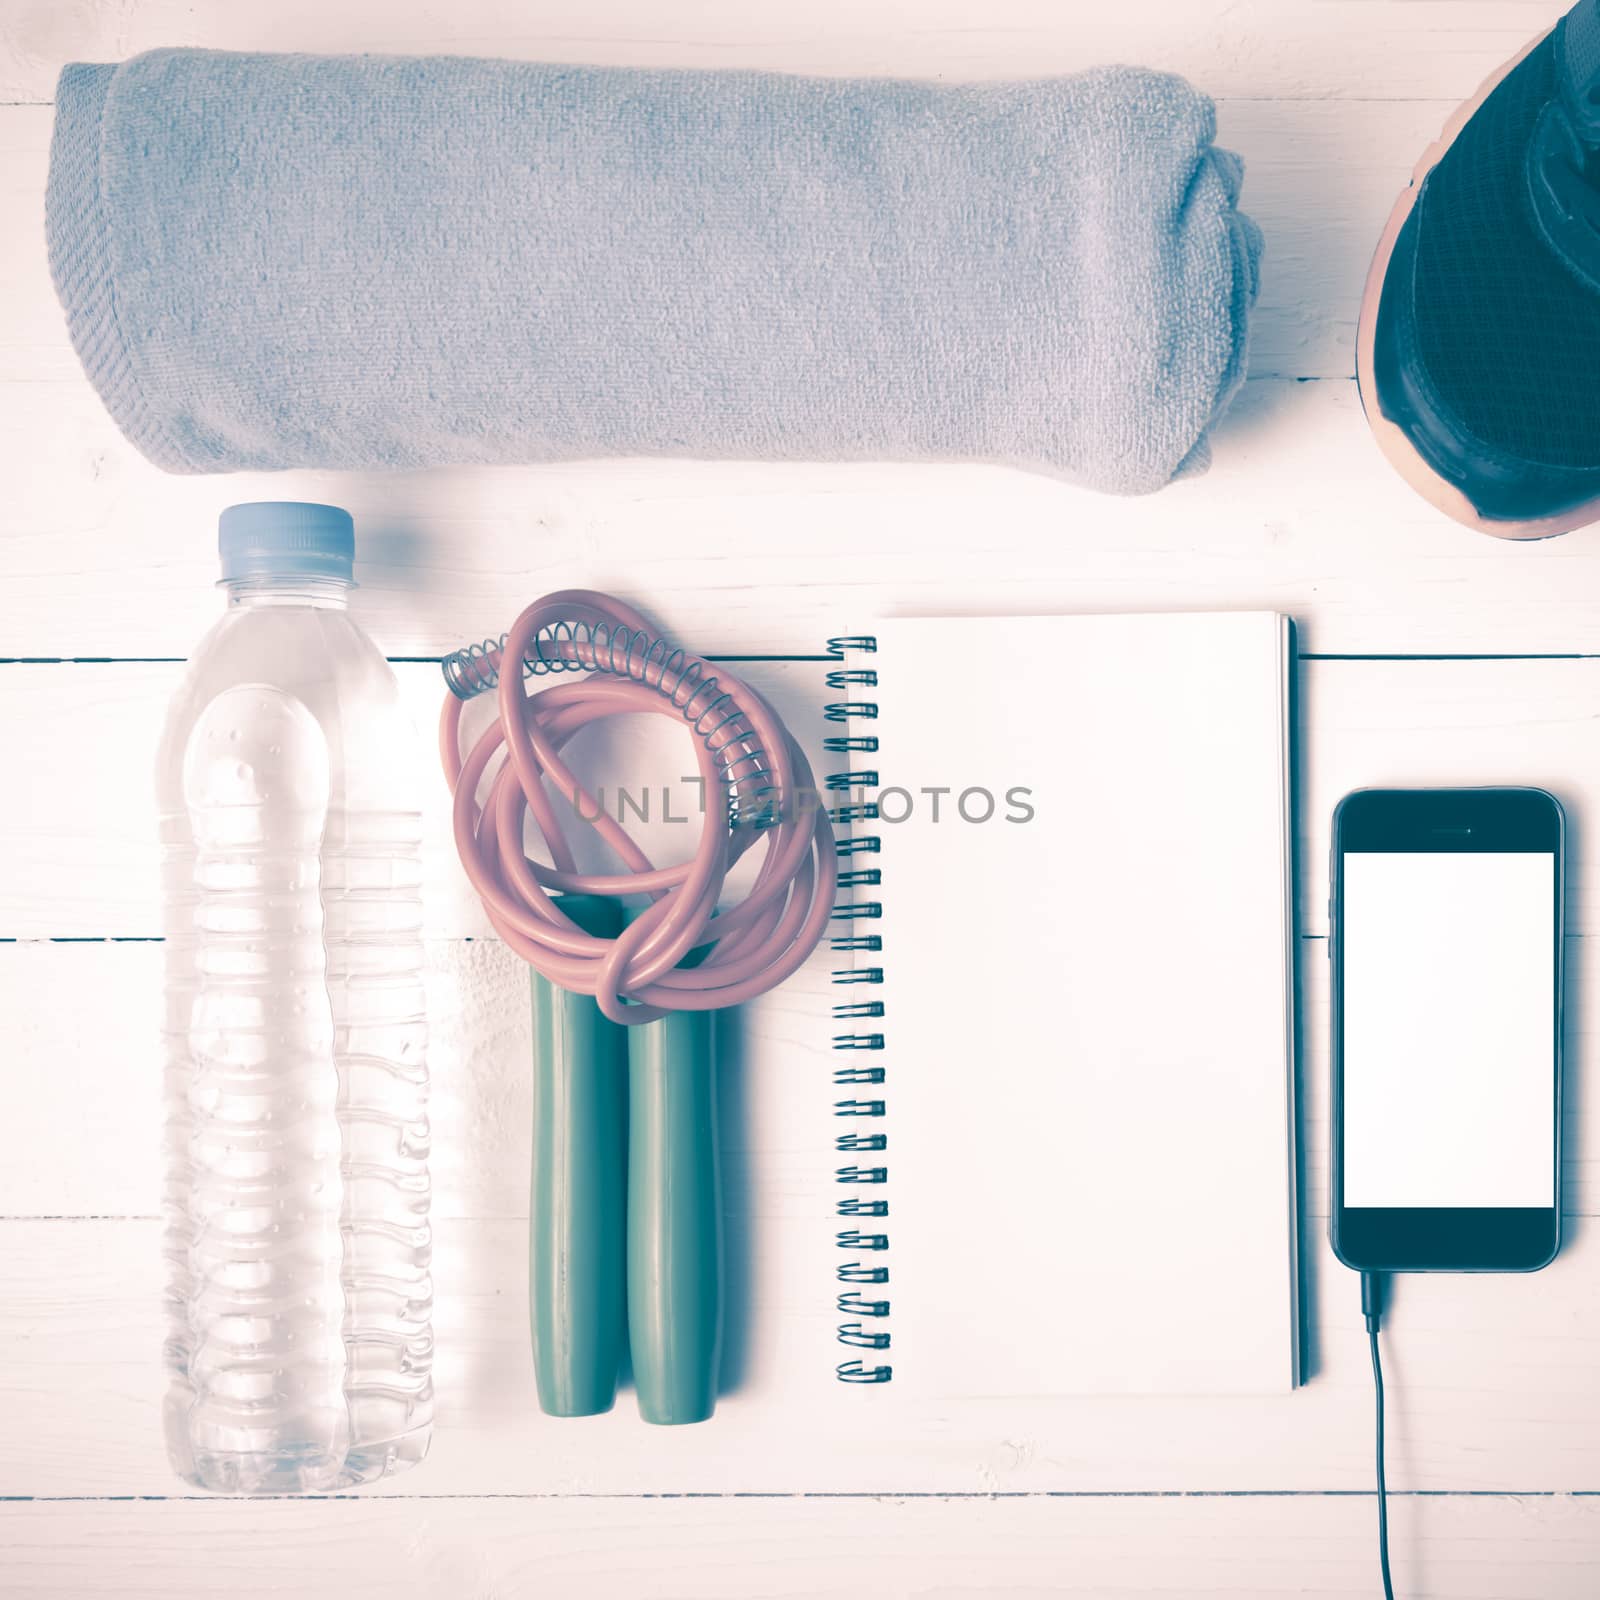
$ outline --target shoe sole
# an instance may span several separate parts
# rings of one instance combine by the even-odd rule
[[[1358,389],[1367,423],[1388,461],[1424,499],[1459,523],[1495,537],[1518,540],[1538,539],[1563,534],[1600,519],[1600,497],[1542,519],[1519,521],[1483,517],[1459,488],[1438,474],[1416,449],[1402,428],[1382,413],[1378,400],[1374,360],[1375,336],[1379,303],[1395,243],[1426,178],[1489,95],[1547,37],[1548,33],[1538,36],[1491,75],[1472,96],[1455,111],[1415,167],[1409,183],[1393,207],[1369,268],[1357,323],[1356,366]]]

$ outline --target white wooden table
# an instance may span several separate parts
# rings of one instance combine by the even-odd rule
[[[1403,1595],[1539,1600],[1600,1594],[1600,1099],[1592,1092],[1600,894],[1586,857],[1600,783],[1600,529],[1522,548],[1466,534],[1429,510],[1389,473],[1364,431],[1352,377],[1353,314],[1367,257],[1398,186],[1455,102],[1562,9],[1559,0],[983,0],[678,0],[275,0],[0,0],[0,699],[6,764],[0,804],[0,1594],[57,1596],[964,1595],[1368,1596],[1374,1593],[1369,1380],[1353,1282],[1325,1248],[1325,844],[1331,802],[1358,782],[1531,780],[1560,792],[1575,819],[1566,1251],[1535,1278],[1410,1279],[1398,1287],[1388,1325],[1396,1579]],[[180,1493],[161,1455],[158,1372],[156,918],[149,755],[177,663],[214,616],[214,515],[229,501],[292,495],[349,505],[360,526],[360,614],[391,657],[427,659],[504,626],[528,597],[578,581],[631,594],[680,635],[724,651],[801,652],[889,606],[997,611],[1271,605],[1299,619],[1303,651],[1306,1254],[1314,1376],[1283,1401],[952,1406],[936,1428],[900,1434],[863,1410],[766,1419],[733,1405],[703,1430],[549,1423],[533,1405],[521,1290],[528,1114],[523,980],[481,932],[439,842],[430,959],[460,1003],[442,1022],[435,1059],[441,1421],[430,1460],[377,1493],[323,1501],[232,1502]],[[125,445],[78,371],[47,277],[41,220],[53,82],[60,64],[179,43],[240,48],[475,52],[568,60],[957,77],[1044,74],[1120,59],[1180,70],[1219,99],[1221,140],[1246,158],[1245,202],[1268,238],[1248,386],[1220,431],[1212,474],[1141,502],[1115,502],[995,468],[649,463],[400,475],[166,479]],[[805,976],[759,1010],[754,1048],[822,1049],[824,992]],[[1197,937],[1192,907],[1153,920],[1152,942]],[[423,662],[400,667],[425,703],[435,680]]]

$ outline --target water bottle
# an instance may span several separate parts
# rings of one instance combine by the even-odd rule
[[[329,1490],[369,1481],[421,1460],[431,1436],[432,1360],[426,1041],[420,889],[419,749],[387,661],[347,613],[355,541],[350,515],[332,506],[266,501],[224,511],[219,542],[227,611],[198,647],[168,713],[158,767],[165,905],[167,1449],[175,1470],[192,1485],[239,1494]]]

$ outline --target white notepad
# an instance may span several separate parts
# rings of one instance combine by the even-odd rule
[[[894,1388],[903,1395],[1248,1394],[1288,1391],[1298,1377],[1290,793],[1291,625],[1271,613],[893,620],[878,625],[872,690],[878,751],[854,760],[877,769],[880,849],[881,887],[857,892],[881,900],[882,965],[884,1102],[887,1234],[889,1316]]]

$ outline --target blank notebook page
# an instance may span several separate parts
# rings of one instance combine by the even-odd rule
[[[884,1048],[886,1129],[888,1286],[895,1387],[912,1396],[1280,1393],[1297,1376],[1289,805],[1290,625],[1270,613],[889,620],[877,629],[877,732],[881,856],[847,864],[882,865]]]

